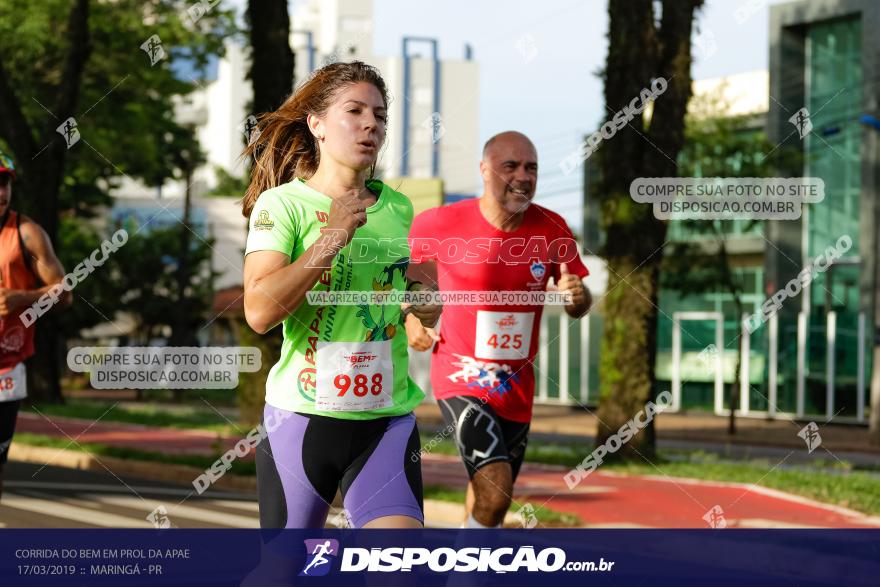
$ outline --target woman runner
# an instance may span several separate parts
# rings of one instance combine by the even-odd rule
[[[322,528],[337,489],[341,490],[347,518],[354,527],[417,528],[423,525],[422,486],[419,455],[420,442],[413,410],[425,395],[408,377],[407,339],[400,306],[371,304],[309,303],[306,292],[391,292],[419,286],[406,280],[410,252],[405,242],[414,213],[410,200],[371,176],[385,137],[388,99],[385,83],[376,69],[361,62],[335,63],[317,70],[278,110],[263,116],[245,153],[256,158],[251,180],[243,202],[243,214],[250,219],[244,266],[244,306],[247,323],[261,335],[283,323],[283,343],[279,359],[268,375],[263,424],[268,439],[259,444],[256,457],[261,528]],[[414,306],[411,312],[428,326],[437,322],[439,306]]]

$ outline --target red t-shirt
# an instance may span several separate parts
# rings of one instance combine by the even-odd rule
[[[439,289],[444,292],[463,291],[519,292],[544,291],[551,276],[558,282],[560,262],[567,262],[568,271],[583,278],[589,274],[580,257],[577,244],[565,220],[559,215],[536,204],[529,205],[520,228],[512,232],[503,232],[487,222],[479,208],[478,198],[424,211],[414,219],[410,233],[411,259],[414,264],[435,259],[437,263]],[[517,422],[530,422],[535,386],[532,364],[538,350],[538,334],[544,305],[459,305],[445,304],[443,310],[439,335],[441,339],[433,348],[431,381],[435,397],[441,399],[457,396],[487,397],[488,403],[500,417]]]

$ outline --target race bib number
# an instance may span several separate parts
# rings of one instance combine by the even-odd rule
[[[478,311],[477,316],[475,350],[475,357],[490,359],[519,360],[528,358],[534,317],[534,312],[508,312]]]
[[[0,370],[0,402],[6,402],[24,399],[27,395],[26,375],[26,371],[24,363],[19,363],[14,367],[4,370]]]
[[[319,342],[317,346],[317,389],[315,403],[315,409],[325,411],[366,411],[390,407],[393,403],[394,374],[391,352],[391,341],[377,341],[375,342]]]

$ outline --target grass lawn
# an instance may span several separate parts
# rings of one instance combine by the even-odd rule
[[[201,469],[207,469],[214,463],[219,456],[213,457],[194,455],[169,455],[164,453],[145,451],[123,447],[117,447],[94,443],[73,444],[68,439],[28,433],[15,433],[14,442],[33,446],[63,449],[89,453],[98,456],[107,456],[131,460],[138,460],[192,466]],[[235,459],[229,472],[233,474],[244,475],[255,475],[255,464],[253,460]]]
[[[210,409],[207,405],[200,406],[182,406],[178,409],[171,411],[148,404],[136,407],[120,406],[110,409],[115,404],[111,402],[79,401],[72,400],[63,405],[51,404],[40,405],[33,413],[41,413],[50,416],[66,417],[113,422],[135,423],[150,426],[190,429],[199,429],[217,432],[225,435],[238,433],[233,425],[240,426],[234,419],[232,424],[222,415]]]
[[[776,463],[755,460],[743,462],[711,460],[704,460],[659,462],[656,467],[644,462],[612,465],[608,469],[621,473],[643,475],[661,475],[719,481],[748,483],[779,490],[824,502],[845,507],[868,514],[880,515],[880,475],[841,467],[816,467],[808,469],[794,468],[775,468]]]

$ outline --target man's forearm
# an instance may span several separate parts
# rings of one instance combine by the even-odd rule
[[[26,308],[31,306],[54,287],[59,284],[50,284],[36,289],[28,290],[15,290],[15,293],[19,295],[21,299],[17,312],[20,312]],[[65,306],[69,305],[72,294],[63,290],[59,296],[59,304]]]
[[[27,290],[17,290],[14,292],[20,296],[21,301],[17,310],[19,311],[31,305],[39,299],[49,288],[39,288],[41,289]]]

